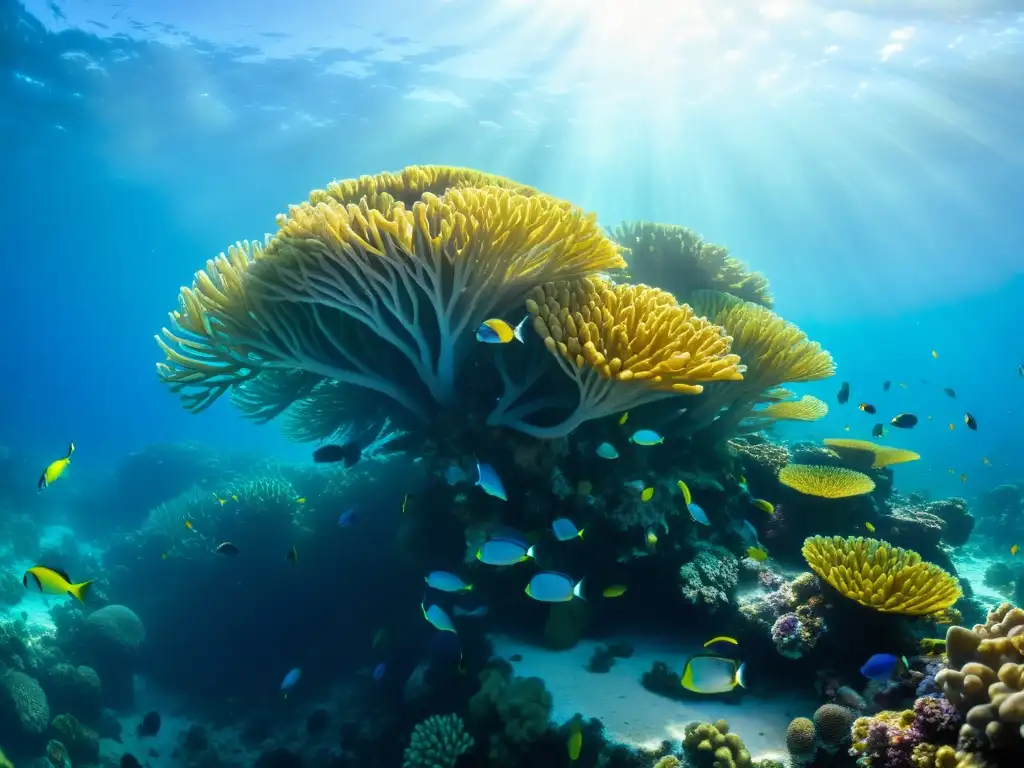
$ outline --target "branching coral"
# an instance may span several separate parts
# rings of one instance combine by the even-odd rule
[[[669,293],[648,286],[614,285],[598,277],[548,283],[530,292],[526,306],[533,318],[534,328],[565,373],[577,384],[579,395],[576,407],[561,423],[546,427],[531,424],[524,420],[548,403],[526,402],[513,408],[505,397],[488,421],[493,424],[503,424],[537,437],[562,437],[586,420],[602,417],[671,396],[700,394],[705,383],[742,380],[742,370],[737,356],[729,353],[730,340],[719,327],[695,316],[689,306],[679,304]]]
[[[714,723],[691,723],[686,726],[682,742],[684,750],[695,759],[698,766],[710,766],[710,768],[746,768],[751,765],[751,757],[742,740],[737,734],[729,732],[728,725],[725,720],[719,720]]]
[[[326,194],[278,216],[278,233],[264,244],[241,243],[197,273],[193,287],[181,289],[179,307],[159,342],[169,361],[158,366],[160,376],[193,412],[204,409],[230,389],[269,369],[299,370],[377,392],[406,407],[412,413],[428,421],[427,407],[415,383],[420,382],[435,402],[453,402],[459,366],[474,343],[471,331],[487,318],[513,310],[529,290],[550,280],[571,279],[624,265],[616,246],[603,234],[592,217],[547,196],[529,196],[492,186],[449,190],[440,196],[427,193],[409,209],[397,204],[378,211],[364,199],[357,205],[344,205]],[[276,391],[270,410],[280,409],[284,398]]]
[[[957,579],[935,565],[924,562],[918,553],[891,546],[885,542],[859,537],[841,538],[816,536],[805,540],[802,551],[805,559],[814,571],[842,595],[878,612],[914,616],[935,616],[951,607],[962,595]]]
[[[623,223],[614,232],[614,239],[629,250],[628,258],[630,275],[634,280],[660,286],[671,292],[682,302],[689,302],[693,292],[707,289],[724,292],[744,299],[771,307],[772,302],[767,279],[759,273],[750,271],[742,262],[731,256],[726,248],[706,242],[692,230],[680,226],[645,222]]]
[[[789,464],[779,471],[778,479],[781,483],[803,494],[830,499],[842,498],[870,493],[875,487],[874,481],[866,475],[846,468],[801,464]]]
[[[445,716],[432,716],[416,725],[412,733],[409,747],[405,748],[403,768],[453,768],[460,757],[473,747],[474,740],[465,730],[463,720],[457,715],[452,714]]]
[[[705,607],[712,611],[729,604],[737,585],[739,572],[738,559],[730,552],[722,547],[704,548],[690,561],[679,569],[682,595],[692,604]]]

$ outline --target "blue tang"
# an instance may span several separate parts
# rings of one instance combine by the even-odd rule
[[[713,655],[697,655],[688,660],[681,678],[682,687],[692,692],[702,694],[717,694],[730,692],[738,686],[745,687],[745,664],[729,658]]]
[[[583,530],[577,528],[573,522],[566,518],[559,518],[552,522],[552,530],[556,538],[560,541],[568,541],[578,537],[582,539],[583,535]]]
[[[603,459],[612,460],[619,458],[619,454],[615,447],[611,443],[603,442],[597,447],[596,452],[597,456]]]
[[[500,478],[494,469],[489,465],[478,460],[477,465],[478,478],[475,484],[483,489],[485,493],[507,502],[507,496]]]
[[[711,524],[705,511],[695,502],[691,502],[687,507],[689,513],[692,519],[696,522],[709,527]]]
[[[280,690],[285,691],[289,690],[297,683],[301,676],[301,669],[295,668],[288,672],[281,683]]]
[[[426,583],[432,588],[446,592],[458,592],[467,591],[472,589],[472,585],[466,583],[456,575],[445,571],[433,571],[425,577]]]
[[[485,542],[476,553],[476,558],[485,564],[502,566],[515,564],[524,561],[533,556],[533,547],[528,547],[518,542],[502,539],[492,539]]]
[[[421,603],[421,609],[425,619],[440,631],[451,632],[456,632],[453,622],[446,612],[438,605],[434,604],[428,607]]]
[[[572,577],[556,572],[546,571],[535,574],[525,589],[526,594],[533,599],[544,602],[565,602],[570,601],[575,597],[583,598],[583,579],[574,584]]]
[[[664,438],[660,434],[653,430],[645,429],[641,429],[633,433],[629,440],[635,444],[643,446],[653,446],[664,442]]]
[[[890,680],[900,663],[900,658],[891,654],[875,654],[870,657],[861,668],[860,671],[866,678],[877,681],[883,681]]]

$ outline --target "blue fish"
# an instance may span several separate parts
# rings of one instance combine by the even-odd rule
[[[861,668],[860,671],[866,678],[877,681],[885,681],[891,679],[901,662],[899,657],[891,654],[875,654],[870,657]]]
[[[452,621],[448,615],[439,605],[433,604],[428,607],[424,604],[420,605],[425,619],[440,631],[449,632],[455,632],[456,630]]]
[[[288,672],[281,683],[280,690],[285,691],[289,690],[297,683],[301,676],[301,669],[295,668]]]
[[[706,512],[695,502],[691,502],[687,508],[692,519],[696,522],[709,527],[711,524]]]
[[[613,460],[619,458],[619,454],[615,447],[611,443],[603,442],[597,447],[596,452],[598,457],[608,460]]]
[[[518,542],[501,539],[492,539],[485,542],[476,553],[476,558],[485,564],[498,566],[511,565],[524,561],[533,556],[533,547],[528,547]]]
[[[559,518],[552,522],[552,530],[556,538],[560,541],[568,541],[578,537],[583,538],[583,530],[577,528],[573,522],[566,518]]]
[[[548,571],[550,572],[541,572],[533,576],[525,591],[528,596],[536,600],[544,602],[566,602],[571,600],[575,597],[583,598],[583,579],[575,584],[572,578],[564,574]]]
[[[480,618],[487,615],[489,609],[487,605],[481,605],[471,609],[466,609],[456,605],[453,610],[454,617]]]
[[[653,430],[645,429],[641,429],[633,433],[629,440],[635,444],[643,446],[653,446],[664,442],[664,438],[660,434]]]
[[[494,469],[489,465],[478,460],[477,464],[478,478],[475,484],[483,489],[485,493],[507,502],[507,496],[500,478]]]
[[[523,334],[526,324],[530,317],[528,314],[517,326],[513,327],[502,319],[497,318],[486,320],[477,328],[476,338],[479,342],[494,344],[504,344],[516,340],[524,342]]]
[[[375,668],[373,672],[373,679],[378,681],[382,679],[386,672],[387,666],[386,662],[380,662]]]
[[[472,585],[466,583],[456,575],[445,571],[433,571],[425,577],[426,583],[431,587],[438,590],[448,592],[458,592],[467,591],[472,589]]]
[[[338,522],[339,527],[347,527],[356,521],[358,514],[355,509],[350,509],[346,511],[339,517]]]

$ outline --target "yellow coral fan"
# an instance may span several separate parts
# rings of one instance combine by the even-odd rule
[[[555,429],[533,428],[527,433],[550,438],[560,436],[583,421],[618,412],[673,395],[701,393],[703,383],[743,379],[738,356],[729,353],[729,338],[722,333],[722,329],[695,315],[687,305],[679,305],[670,293],[646,286],[614,285],[594,277],[569,282],[560,280],[535,288],[526,301],[535,329],[567,375],[576,380],[580,393],[579,405],[573,415]]]
[[[920,455],[912,451],[879,445],[871,442],[853,439],[829,438],[823,441],[825,445],[843,450],[867,452],[873,454],[872,468],[881,468],[896,464],[920,460]]]
[[[806,395],[800,399],[795,401],[775,402],[762,409],[752,412],[752,417],[762,419],[800,421],[816,421],[828,414],[828,405],[823,401],[810,395]]]
[[[765,391],[758,396],[758,402],[780,402],[792,399],[797,395],[791,390],[781,387],[777,387]]]
[[[332,182],[323,190],[316,190],[310,194],[310,203],[314,205],[331,200],[345,205],[358,203],[365,197],[369,207],[385,211],[397,200],[407,207],[420,200],[425,193],[440,195],[453,188],[494,186],[512,190],[527,197],[538,194],[537,190],[503,177],[478,171],[473,169],[438,165],[421,166],[409,166],[396,173],[382,173],[375,175],[365,175],[358,178]]]
[[[882,541],[858,537],[840,538],[815,536],[805,540],[802,553],[812,570],[844,596],[879,612],[911,616],[935,615],[951,607],[962,595],[957,579],[936,565],[924,562],[918,553],[892,546]]]
[[[859,472],[838,467],[798,464],[789,464],[780,470],[778,477],[782,484],[807,495],[835,499],[866,494],[874,490],[875,484],[871,478]]]
[[[745,264],[730,255],[726,248],[706,242],[694,231],[681,226],[643,222],[625,223],[615,230],[614,237],[620,244],[629,249],[629,270],[633,279],[658,286],[673,293],[679,301],[688,301],[694,292],[704,289],[720,291],[770,307],[772,302],[767,279],[759,273],[750,271]]]
[[[520,303],[529,290],[552,279],[575,278],[624,265],[617,246],[602,233],[594,218],[545,196],[530,197],[499,187],[451,189],[440,197],[427,193],[407,211],[402,205],[380,212],[366,203],[345,206],[332,199],[291,208],[287,217],[278,217],[279,233],[265,245],[241,243],[197,273],[193,287],[181,289],[180,304],[159,342],[168,359],[157,367],[162,380],[180,393],[190,410],[203,410],[233,386],[253,378],[264,368],[301,370],[387,395],[426,421],[430,412],[417,396],[414,381],[419,379],[436,402],[454,401],[458,367],[473,343],[471,331],[488,317],[504,314]]]

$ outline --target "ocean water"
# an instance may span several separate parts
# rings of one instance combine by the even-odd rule
[[[758,1],[462,0],[347,2],[0,0],[0,208],[4,214],[0,405],[0,564],[7,586],[0,670],[39,679],[49,708],[34,731],[0,689],[0,746],[18,766],[54,766],[46,745],[71,740],[51,718],[71,712],[91,736],[68,747],[75,765],[199,765],[409,765],[412,727],[430,715],[459,714],[476,743],[459,765],[564,764],[573,713],[605,722],[604,738],[587,725],[577,765],[608,761],[616,744],[653,751],[614,758],[652,766],[662,738],[686,761],[683,725],[731,711],[754,756],[786,755],[786,723],[828,701],[824,678],[863,688],[858,664],[877,651],[917,657],[913,640],[945,633],[945,624],[864,622],[884,640],[786,658],[742,618],[734,588],[767,568],[788,579],[808,569],[799,547],[809,534],[880,537],[957,573],[969,594],[957,605],[969,627],[1002,600],[1024,600],[1016,543],[1024,543],[1024,343],[1020,334],[1024,285],[1024,80],[1024,10],[1016,0]],[[637,220],[691,228],[769,279],[774,311],[832,354],[834,375],[791,386],[829,405],[822,419],[772,424],[764,439],[783,444],[874,438],[921,455],[884,472],[869,469],[877,490],[854,500],[807,500],[729,452],[740,430],[702,441],[676,431],[666,404],[613,408],[555,442],[484,424],[490,403],[501,394],[495,359],[470,337],[488,316],[469,315],[454,407],[426,399],[426,427],[391,399],[345,387],[355,432],[364,456],[353,468],[312,462],[316,443],[290,440],[278,425],[246,419],[227,397],[192,415],[154,370],[166,358],[154,340],[178,305],[178,290],[231,244],[277,233],[275,218],[331,182],[419,165],[452,166],[498,175],[593,213],[602,229]],[[661,659],[677,676],[713,635],[737,637],[751,692],[680,700],[641,687],[640,671]],[[519,654],[511,673],[541,677],[554,700],[548,720],[509,747],[479,691],[490,658]],[[551,639],[559,614],[522,593],[538,567],[586,579],[589,614],[569,641]],[[685,599],[678,570],[713,545],[741,561],[718,606]],[[390,355],[386,334],[344,337],[382,378],[422,397],[415,370]],[[26,570],[40,564],[96,585],[85,602],[20,586]],[[488,569],[474,555],[486,537],[521,537],[540,549],[528,564]],[[58,690],[56,664],[96,667],[103,701]],[[88,618],[107,605],[127,606],[146,636],[111,639]],[[605,676],[587,669],[588,653],[613,640],[630,643],[637,653]],[[265,366],[323,374],[345,367],[325,344],[317,355]],[[460,573],[475,589],[461,596],[426,589],[423,576],[435,568]],[[487,614],[456,617],[454,641],[422,619],[430,604]],[[929,502],[961,497],[975,521],[965,536]],[[502,503],[476,485],[478,461],[496,467],[509,499]],[[683,478],[712,519],[705,530],[677,503]],[[581,541],[551,542],[550,522],[565,515],[588,532]],[[752,493],[782,507],[777,517],[750,508],[737,483],[745,472]],[[40,476],[72,442],[71,464],[40,492]],[[635,426],[663,432],[665,443],[642,448],[626,439]],[[150,709],[163,716],[160,734],[140,737],[135,728]],[[259,367],[260,355],[224,330],[219,340]],[[493,349],[551,363],[539,343]],[[622,455],[614,464],[594,457],[594,447],[610,439]],[[303,669],[294,691],[279,690],[289,669]],[[764,540],[768,565],[742,560]],[[912,430],[888,423],[901,412],[919,417]],[[370,456],[376,431],[399,438]],[[307,425],[342,401],[324,396]],[[213,552],[225,540],[242,550],[236,558]],[[600,597],[614,583],[629,587],[621,599]],[[501,317],[514,325],[525,314],[518,304]],[[747,519],[761,538],[748,541],[739,532]],[[627,495],[654,487],[650,505]],[[644,546],[649,523],[663,541]],[[1009,766],[1020,754],[987,756]],[[824,621],[847,628],[847,614]]]

